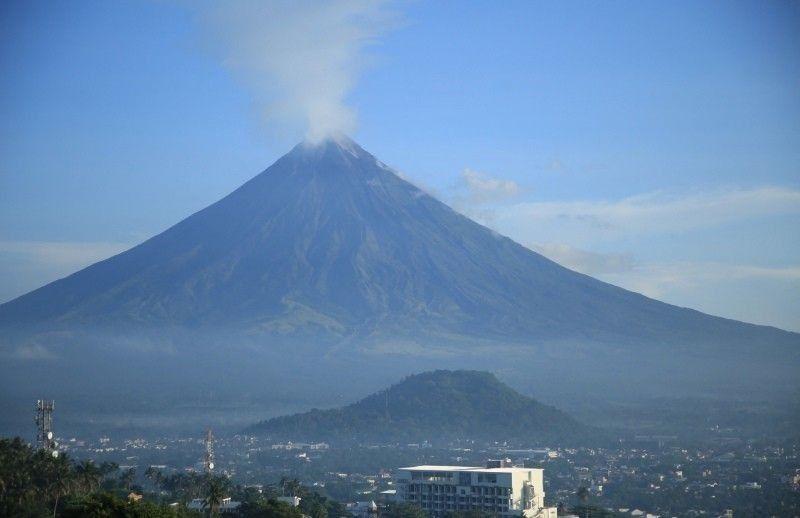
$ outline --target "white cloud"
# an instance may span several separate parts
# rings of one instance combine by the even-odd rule
[[[515,181],[494,177],[468,168],[463,171],[462,176],[463,185],[467,190],[466,199],[471,203],[482,203],[502,201],[514,198],[523,191]]]
[[[201,17],[216,41],[222,43],[225,64],[249,87],[266,122],[271,125],[276,122],[295,124],[300,120],[307,129],[307,139],[316,141],[328,136],[353,131],[355,124],[355,112],[345,104],[346,97],[352,90],[365,61],[363,51],[396,24],[397,16],[390,8],[391,2],[384,0],[333,0],[327,1],[305,0],[231,0],[223,2],[209,2],[202,4]]]
[[[665,261],[639,264],[631,271],[597,276],[603,280],[666,302],[733,319],[772,326],[800,332],[800,314],[797,310],[798,299],[797,295],[800,291],[800,266],[768,267],[755,265],[708,262]]]
[[[642,194],[618,200],[533,202],[525,202],[497,208],[495,212],[496,229],[524,242],[562,242],[566,239],[569,243],[578,246],[616,239],[678,232],[746,220],[768,215],[792,213],[800,213],[800,190],[783,187],[760,187],[749,189],[731,189],[673,197],[660,192]]]
[[[786,225],[771,227],[771,219],[752,224],[762,218],[779,216],[783,222],[800,215],[800,189],[767,186],[747,189],[731,188],[679,196],[661,192],[647,193],[616,200],[593,200],[495,203],[491,196],[463,196],[454,200],[454,206],[466,215],[569,268],[636,292],[671,303],[731,318],[800,330],[799,300],[786,286],[800,288],[800,266],[772,266],[786,257],[786,251],[797,246],[795,235],[786,235]],[[728,230],[747,223],[750,234],[742,233],[736,243],[731,244],[729,262],[711,262],[702,257],[708,256],[701,243],[704,235],[712,239],[725,225]],[[779,248],[760,251],[751,241],[763,242],[763,235],[756,239],[753,228],[770,233],[771,239]],[[659,248],[658,260],[642,261],[640,257],[653,257],[652,245]],[[770,264],[751,264],[755,256]],[[734,255],[738,246],[742,256]]]
[[[627,272],[633,270],[637,264],[631,254],[607,254],[587,251],[564,244],[551,244],[529,244],[529,248],[566,267],[579,272],[595,276],[602,274]]]
[[[800,281],[800,266],[772,267],[714,262],[677,261],[645,262],[635,259],[633,254],[601,253],[580,249],[564,244],[529,244],[529,248],[566,267],[579,272],[608,279],[613,277],[624,281],[624,285],[637,287],[636,291],[653,296],[662,293],[664,287],[671,286],[696,287],[710,281],[760,279],[780,281]]]
[[[729,318],[800,331],[800,314],[796,312],[797,298],[796,294],[800,288],[800,266],[771,267],[745,264],[695,261],[670,261],[644,262],[629,254],[597,253],[562,244],[535,244],[528,247],[564,266],[635,292],[670,303]]]
[[[39,361],[44,360],[53,360],[57,358],[55,354],[54,354],[44,346],[37,344],[30,345],[25,345],[17,348],[10,354],[11,358],[21,360]]]
[[[769,267],[752,265],[709,262],[673,261],[675,262],[664,262],[641,263],[626,272],[612,272],[622,274],[614,277],[606,276],[606,280],[615,280],[625,287],[652,297],[658,297],[670,291],[688,288],[703,288],[713,283],[746,280],[758,280],[792,282],[800,281],[800,266],[778,267]]]
[[[131,244],[102,242],[58,242],[36,241],[0,241],[0,278],[5,280],[0,286],[0,302],[7,301],[55,280],[64,277],[96,262],[117,254],[131,247]]]
[[[534,202],[492,207],[494,219],[488,223],[494,228],[565,266],[618,286],[670,303],[729,318],[800,331],[800,297],[800,267],[791,252],[799,243],[790,223],[800,216],[800,190],[787,187],[757,187],[748,189],[723,189],[681,196],[649,193],[617,200]],[[721,254],[703,246],[704,239],[716,244],[720,230],[729,236],[734,228],[738,231],[736,242],[730,244],[722,261]],[[620,248],[626,253],[606,253]],[[766,241],[775,246],[762,247]]]
[[[522,193],[523,189],[514,181],[500,178],[466,168],[459,179],[458,183],[454,187],[449,201],[455,209],[476,221],[487,226],[493,226],[496,221],[495,214],[495,206],[501,204],[507,204]]]
[[[23,256],[30,260],[60,267],[80,267],[117,254],[129,248],[131,244],[102,242],[57,242],[35,241],[0,241],[0,254],[14,254]]]

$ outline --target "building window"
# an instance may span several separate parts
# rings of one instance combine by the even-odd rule
[[[497,483],[497,475],[494,473],[479,473],[478,476],[478,482],[481,483]]]

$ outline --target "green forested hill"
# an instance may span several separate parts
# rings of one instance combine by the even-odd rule
[[[309,412],[274,418],[255,425],[248,431],[291,440],[318,440],[376,442],[439,442],[457,440],[497,441],[531,445],[540,444],[567,443],[599,436],[558,409],[520,394],[501,382],[490,372],[437,370],[407,377],[401,382],[350,405],[338,409],[322,410],[314,409]]]

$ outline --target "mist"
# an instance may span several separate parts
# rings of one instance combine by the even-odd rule
[[[383,0],[271,1],[238,0],[233,2],[205,3],[197,7],[199,24],[204,35],[224,64],[251,93],[262,123],[272,131],[303,128],[307,142],[315,143],[327,137],[350,133],[355,130],[357,119],[355,110],[347,104],[347,97],[355,87],[360,73],[372,60],[366,51],[378,42],[380,37],[397,25],[398,15],[392,8],[393,2]]]

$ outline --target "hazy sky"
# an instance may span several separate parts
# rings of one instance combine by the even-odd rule
[[[300,139],[342,129],[383,161],[462,212],[569,267],[666,301],[719,315],[800,331],[800,2],[368,2],[357,0],[330,2],[86,2],[7,1],[0,4],[0,301],[5,301],[150,237],[227,193],[269,165]]]

